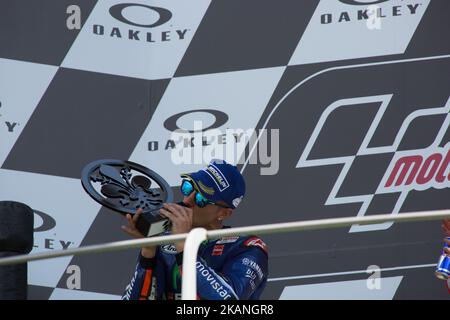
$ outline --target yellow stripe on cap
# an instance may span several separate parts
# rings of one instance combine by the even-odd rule
[[[204,192],[209,195],[214,195],[214,189],[204,185],[200,180],[196,182],[198,183],[200,189]]]

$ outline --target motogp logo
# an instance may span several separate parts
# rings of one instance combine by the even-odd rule
[[[390,194],[395,193],[399,194],[392,211],[393,215],[398,214],[409,192],[413,190],[421,191],[432,188],[440,189],[450,187],[450,142],[443,146],[444,138],[450,123],[450,98],[444,106],[416,110],[407,116],[398,130],[393,145],[370,147],[370,143],[390,102],[393,95],[385,95],[338,100],[328,106],[322,114],[297,163],[297,168],[314,167],[332,165],[342,165],[341,171],[324,205],[330,205],[356,203],[362,203],[357,216],[364,216],[375,195]],[[355,155],[330,158],[313,158],[311,151],[328,119],[333,112],[356,106],[377,103],[378,108]],[[375,193],[350,196],[344,196],[340,195],[341,188],[357,157],[382,154],[391,155],[392,158],[383,176],[376,189]],[[440,116],[444,119],[434,140],[429,146],[423,149],[405,150],[399,148],[408,129],[415,119]],[[349,232],[360,232],[390,229],[393,222],[380,224],[364,225],[353,225]]]

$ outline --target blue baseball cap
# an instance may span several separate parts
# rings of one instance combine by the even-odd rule
[[[181,174],[181,178],[187,178],[193,181],[198,189],[204,197],[213,202],[223,201],[231,208],[235,209],[239,205],[245,194],[245,182],[243,177],[236,166],[227,163],[223,160],[212,160],[207,167],[196,172],[192,173]]]

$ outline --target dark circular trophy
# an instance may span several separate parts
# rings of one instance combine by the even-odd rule
[[[81,178],[82,185],[86,192],[96,201],[102,205],[123,214],[135,214],[138,208],[142,208],[143,212],[140,217],[137,223],[137,229],[144,235],[148,237],[158,235],[166,231],[170,228],[170,221],[159,214],[159,210],[165,202],[173,202],[173,194],[172,190],[166,181],[159,175],[155,172],[141,165],[128,161],[106,159],[94,161],[85,166],[82,171]]]

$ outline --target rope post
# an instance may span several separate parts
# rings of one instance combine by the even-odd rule
[[[362,225],[376,223],[393,222],[402,223],[407,222],[428,221],[439,220],[450,217],[450,210],[439,210],[437,211],[430,211],[403,213],[394,215],[393,214],[375,215],[359,217],[350,217],[326,219],[301,221],[250,226],[207,231],[207,238],[212,239],[231,236],[248,235],[248,234],[257,235],[276,234],[283,233],[346,227],[356,224]],[[107,243],[54,251],[29,254],[23,254],[11,257],[0,258],[0,266],[10,265],[27,262],[75,255],[110,252],[134,248],[140,248],[151,245],[172,244],[175,242],[186,240],[188,233],[182,234],[168,235],[114,242]]]
[[[34,213],[32,209],[26,205],[22,203],[11,201],[0,201],[0,258],[6,259],[29,253],[33,247],[33,237]],[[0,300],[27,300],[27,288],[28,284],[27,273],[28,269],[26,261],[25,263],[5,266],[0,266]]]
[[[198,250],[200,245],[203,241],[207,239],[207,230],[203,228],[195,228],[191,230],[186,239],[183,253],[182,282],[182,300],[196,300],[197,292],[196,263]]]

